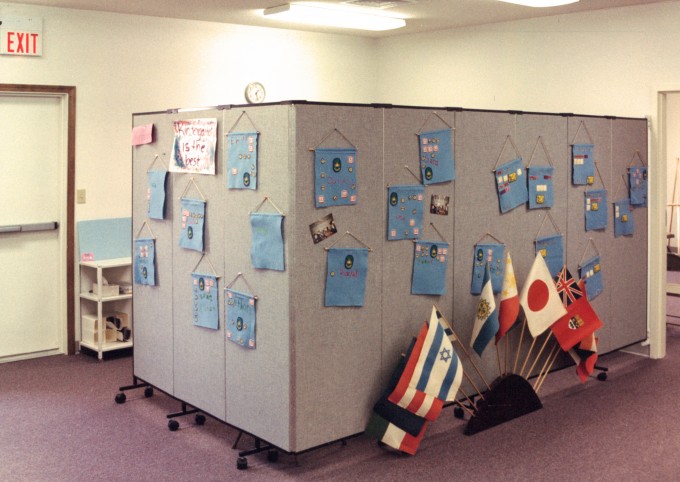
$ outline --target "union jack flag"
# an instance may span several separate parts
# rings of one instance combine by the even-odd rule
[[[575,301],[583,296],[583,292],[580,288],[576,279],[575,280],[565,265],[555,278],[556,288],[562,299],[564,307],[568,306]]]

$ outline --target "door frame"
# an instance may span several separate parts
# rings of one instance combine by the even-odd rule
[[[66,354],[71,355],[75,354],[75,257],[75,220],[75,140],[76,118],[76,86],[62,86],[15,84],[0,84],[0,93],[35,95],[45,94],[59,97],[66,100],[67,118],[66,147],[66,171],[67,175],[66,192],[66,296]]]

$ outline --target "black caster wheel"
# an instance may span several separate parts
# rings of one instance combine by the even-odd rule
[[[276,462],[278,461],[279,453],[277,450],[272,449],[267,452],[267,460],[270,462]]]
[[[247,459],[246,457],[238,457],[237,460],[236,466],[238,470],[245,470],[248,468],[248,464]]]
[[[606,372],[601,372],[597,375],[597,379],[600,381],[606,381],[608,376]]]
[[[464,417],[464,411],[462,407],[457,406],[455,407],[454,408],[454,416],[459,419],[463,419]]]
[[[126,395],[124,393],[120,392],[118,393],[117,393],[115,397],[115,401],[117,404],[121,404],[125,403],[126,399]]]
[[[177,431],[179,427],[179,422],[178,422],[175,420],[170,420],[168,423],[168,427],[170,431]]]
[[[195,423],[198,425],[204,425],[206,421],[206,419],[205,415],[201,414],[196,414],[195,419]]]
[[[153,388],[154,387],[146,387],[144,391],[144,395],[147,399],[148,398],[152,397],[154,393]]]

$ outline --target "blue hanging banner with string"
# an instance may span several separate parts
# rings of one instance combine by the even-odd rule
[[[535,251],[537,255],[540,252],[544,259],[552,277],[557,276],[564,266],[564,252],[563,235],[560,233],[556,234],[538,237],[535,239]]]
[[[452,129],[439,130],[429,131],[418,134],[419,138],[420,162],[422,181],[424,185],[447,182],[455,179],[455,168],[452,144]]]
[[[155,286],[155,240],[152,238],[139,238],[134,240],[134,280],[135,284],[144,285]]]
[[[530,209],[549,208],[553,207],[554,200],[553,185],[553,174],[554,168],[551,166],[532,166],[526,168],[528,179],[528,197]]]
[[[593,300],[602,293],[604,287],[601,266],[600,256],[598,254],[579,266],[579,277],[584,280],[588,300]]]
[[[594,150],[594,144],[574,144],[572,147],[572,181],[574,185],[591,185],[594,183],[595,167],[593,154]]]
[[[227,187],[231,189],[246,189],[257,190],[258,168],[257,170],[258,162],[257,156],[258,150],[258,138],[259,134],[256,132],[231,132],[227,134],[227,164],[226,168],[227,176]]]
[[[251,349],[256,349],[256,313],[255,304],[256,300],[254,295],[226,288],[226,331],[227,339],[241,346]]]
[[[219,326],[218,284],[218,280],[215,275],[198,273],[194,272],[192,275],[192,315],[193,325],[217,330]]]
[[[630,235],[633,235],[635,230],[633,214],[631,207],[631,203],[629,199],[625,199],[614,202],[614,233],[615,237]]]
[[[333,206],[354,205],[358,203],[357,175],[357,148],[315,148],[315,206],[319,208]]]
[[[494,293],[498,293],[502,290],[502,286],[505,267],[505,245],[498,243],[477,243],[474,248],[473,269],[471,287],[471,293],[475,295],[481,294],[483,286],[483,281],[486,264],[489,264],[489,269]]]
[[[282,234],[283,215],[275,213],[255,213],[250,213],[251,231],[251,263],[254,268],[275,270],[280,271],[284,271],[284,244]]]
[[[325,292],[325,306],[364,306],[364,301],[368,263],[368,248],[330,248],[327,253],[327,270]]]
[[[148,210],[148,217],[152,219],[164,219],[165,205],[165,200],[166,196],[165,191],[165,186],[167,171],[163,170],[153,170],[147,172],[148,188],[147,187]]]
[[[585,192],[584,211],[585,209],[585,231],[606,229],[608,221],[607,194],[606,189],[601,189],[599,190],[591,190]]]
[[[449,254],[449,243],[442,241],[433,241],[417,240],[415,242],[411,293],[421,295],[446,295],[446,272]]]
[[[424,201],[425,187],[421,185],[399,185],[395,186],[390,186],[388,190],[388,227],[387,240],[417,239],[421,236],[424,208]]]
[[[528,198],[527,182],[525,170],[520,157],[501,165],[495,169],[494,173],[496,180],[500,209],[503,214],[527,202]]]
[[[180,201],[181,227],[179,241],[180,247],[203,252],[204,245],[203,241],[206,201],[198,199],[182,198]]]
[[[646,166],[637,166],[629,168],[630,204],[637,207],[647,207],[648,191],[648,170]]]

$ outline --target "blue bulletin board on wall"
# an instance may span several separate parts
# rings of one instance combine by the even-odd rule
[[[132,229],[132,222],[130,217],[125,218],[117,218],[99,219],[83,221],[77,223],[77,227],[79,244],[79,261],[90,261],[131,257]]]

